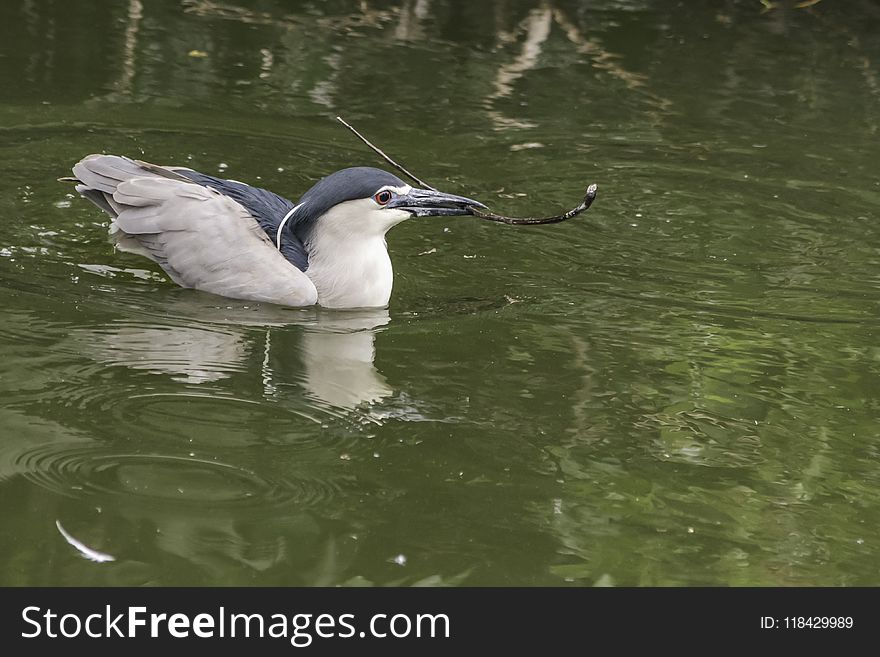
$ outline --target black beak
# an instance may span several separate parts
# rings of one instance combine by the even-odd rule
[[[483,203],[464,197],[426,189],[413,188],[408,194],[394,197],[385,207],[404,210],[409,212],[414,216],[455,216],[472,214],[467,207],[487,208]]]

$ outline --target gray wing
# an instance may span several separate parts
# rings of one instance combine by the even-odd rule
[[[182,286],[233,298],[268,302],[295,307],[315,305],[318,293],[310,279],[280,254],[255,220],[242,205],[212,189],[199,185],[171,170],[117,156],[89,155],[74,166],[73,173],[80,183],[75,189],[111,216],[110,234],[119,249],[145,256],[157,262],[174,281]]]

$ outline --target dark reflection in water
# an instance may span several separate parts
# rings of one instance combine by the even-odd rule
[[[0,582],[7,584],[638,584],[876,585],[880,474],[877,326],[880,321],[880,181],[876,168],[880,93],[880,13],[875,2],[797,4],[728,0],[694,6],[663,0],[460,2],[445,0],[315,3],[129,0],[86,4],[14,2],[0,4],[0,497]],[[142,259],[110,251],[101,218],[55,180],[85,153],[107,151],[186,165],[297,196],[317,178],[345,165],[377,163],[331,119],[341,113],[430,183],[483,200],[506,214],[540,214],[572,205],[587,182],[598,182],[601,196],[587,215],[558,226],[516,229],[463,218],[405,222],[387,236],[397,277],[389,311],[342,313],[251,305],[178,289]],[[56,528],[56,521],[83,544],[117,558],[100,564],[83,559]]]

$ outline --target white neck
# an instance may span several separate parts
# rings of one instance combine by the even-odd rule
[[[384,235],[390,227],[409,217],[409,212],[392,209],[380,210],[370,198],[341,203],[334,207],[318,220],[307,240],[309,263],[306,273],[317,289],[319,305],[330,308],[356,308],[383,307],[388,304],[393,286],[393,271]]]
[[[383,307],[388,304],[393,286],[393,271],[384,236],[375,236],[355,242],[334,242],[330,240],[312,242],[309,254],[309,265],[306,273],[317,289],[319,305],[330,308],[354,308]]]

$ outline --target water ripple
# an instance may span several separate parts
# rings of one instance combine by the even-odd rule
[[[341,492],[340,485],[332,481],[309,477],[289,476],[268,477],[241,466],[210,459],[162,454],[146,454],[112,451],[103,446],[94,444],[49,443],[27,449],[17,454],[11,463],[26,479],[43,488],[70,497],[91,496],[133,498],[198,506],[210,503],[214,508],[250,505],[264,509],[292,504],[310,506],[331,500]]]

